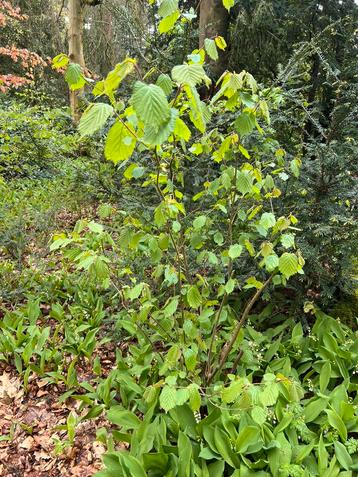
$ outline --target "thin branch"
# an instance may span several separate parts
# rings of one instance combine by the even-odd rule
[[[229,354],[233,347],[235,343],[240,331],[244,325],[253,306],[267,286],[268,286],[274,276],[272,274],[265,282],[261,288],[257,290],[251,299],[246,306],[242,314],[241,318],[238,322],[232,335],[230,341],[226,343],[222,351],[220,359],[216,369],[212,372],[208,378],[207,384],[210,384],[212,380],[215,376],[223,367]]]

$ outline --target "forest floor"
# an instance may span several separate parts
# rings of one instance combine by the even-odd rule
[[[65,425],[68,414],[73,410],[78,412],[79,401],[68,400],[62,403],[60,397],[66,389],[50,384],[45,380],[32,376],[26,393],[16,370],[4,365],[0,370],[0,427],[2,436],[0,443],[0,477],[56,477],[60,476],[83,477],[90,477],[101,468],[101,457],[105,450],[104,445],[95,440],[97,429],[105,424],[105,419],[100,417],[82,422],[77,426],[74,444],[59,455],[56,452],[55,440],[63,438],[67,432],[60,427]]]

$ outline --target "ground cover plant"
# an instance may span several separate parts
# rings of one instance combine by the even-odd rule
[[[235,51],[225,31],[216,31],[200,41],[198,50],[178,51],[183,38],[187,49],[197,34],[197,13],[204,17],[210,4],[164,0],[147,2],[154,51],[139,48],[144,58],[125,57],[100,79],[85,67],[77,39],[72,34],[83,14],[102,2],[69,2],[70,54],[61,53],[52,60],[53,69],[64,76],[71,92],[73,124],[66,110],[42,105],[28,106],[38,92],[4,96],[0,138],[0,370],[0,475],[43,475],[187,477],[246,476],[288,477],[331,476],[353,477],[358,470],[357,354],[354,224],[354,167],[345,177],[343,164],[351,164],[356,141],[345,115],[352,115],[350,86],[332,83],[331,94],[340,90],[344,100],[336,101],[330,115],[342,118],[342,131],[322,146],[328,155],[315,157],[320,145],[308,138],[306,121],[310,106],[303,101],[304,88],[294,86],[301,76],[292,76],[289,88],[267,79],[267,61],[261,69],[264,83],[258,82],[249,71],[230,69],[215,77],[226,58],[232,64]],[[330,202],[312,211],[312,182],[320,166],[331,182],[332,161],[339,153],[341,162],[336,168],[347,189],[343,195],[337,185],[329,192]],[[228,23],[236,7],[234,1],[222,0],[212,8]],[[328,230],[337,229],[335,243],[317,232],[325,216]],[[148,59],[159,47],[164,51],[151,63]],[[250,4],[236,17],[238,26]]]

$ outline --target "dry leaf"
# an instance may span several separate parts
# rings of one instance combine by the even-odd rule
[[[7,398],[8,398],[12,399],[16,397],[19,391],[20,386],[20,382],[19,379],[15,378],[10,379],[8,374],[7,373],[3,373],[0,377],[0,399]]]
[[[19,444],[19,447],[29,450],[34,446],[35,442],[33,437],[32,436],[28,436],[26,439]]]

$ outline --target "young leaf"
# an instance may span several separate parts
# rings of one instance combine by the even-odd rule
[[[253,183],[253,179],[251,175],[248,171],[242,171],[237,174],[237,176],[236,187],[239,192],[243,194],[250,193],[252,190]]]
[[[53,58],[52,63],[52,68],[55,69],[60,69],[68,65],[69,63],[69,57],[65,54],[62,53]]]
[[[244,136],[250,134],[253,130],[255,126],[255,119],[253,113],[243,112],[238,117],[235,121],[234,125],[236,129],[240,136]]]
[[[162,89],[167,96],[170,95],[173,89],[173,83],[169,75],[165,74],[160,74],[158,78],[157,77],[156,85],[162,88]]]
[[[176,9],[176,11],[171,14],[172,15],[167,16],[160,21],[158,27],[160,35],[161,34],[169,32],[174,26],[176,22],[180,15],[180,11]]]
[[[110,128],[106,141],[104,151],[106,159],[111,161],[116,165],[119,161],[123,161],[129,159],[133,153],[136,145],[136,139],[134,136],[134,132],[130,124],[126,124],[118,121]],[[131,130],[133,133],[132,135]]]
[[[284,248],[288,249],[294,246],[295,238],[293,234],[283,234],[280,238],[280,240]]]
[[[230,246],[228,253],[229,257],[232,259],[238,258],[241,255],[243,248],[242,246],[238,244],[233,244],[235,245]]]
[[[222,50],[225,50],[227,46],[227,44],[225,40],[222,36],[216,36],[214,40],[216,44],[217,47]]]
[[[205,215],[202,215],[194,219],[193,224],[194,229],[198,230],[200,229],[206,224],[207,218]]]
[[[136,60],[131,58],[127,58],[121,63],[117,64],[113,70],[109,72],[105,80],[102,82],[102,86],[94,88],[93,93],[95,95],[101,94],[104,92],[110,94],[117,89],[119,85],[123,80],[127,76],[135,69]],[[102,88],[104,90],[101,92]]]
[[[206,38],[204,42],[204,46],[206,51],[210,58],[214,60],[214,61],[218,60],[218,53],[215,40]]]
[[[177,83],[186,85],[191,86],[195,86],[203,82],[209,85],[211,81],[206,74],[202,65],[198,64],[184,64],[175,66],[172,70],[172,75],[173,81],[177,82]]]
[[[286,277],[284,278],[288,278],[297,273],[299,267],[298,260],[296,255],[292,253],[284,252],[279,259],[279,271]]]
[[[272,227],[276,224],[276,220],[274,214],[265,212],[266,213],[263,213],[260,219],[260,225],[266,229],[268,229]]]
[[[239,381],[233,381],[229,386],[224,388],[222,391],[222,399],[224,403],[231,403],[237,401],[239,398],[243,389],[243,383],[240,379]]]
[[[167,99],[164,92],[159,86],[151,84],[150,85],[137,81],[134,86],[134,92],[132,98],[133,105],[137,115],[146,125],[150,125],[158,129],[160,125],[169,119],[171,113]]]
[[[104,126],[108,119],[113,113],[113,108],[111,105],[104,103],[93,103],[86,109],[81,118],[78,128],[81,136],[91,135]]]
[[[174,130],[174,134],[177,138],[182,139],[186,142],[190,140],[191,135],[191,131],[181,118],[177,118],[176,121]]]
[[[201,405],[201,398],[198,385],[197,385],[193,383],[188,386],[189,393],[189,403],[190,407],[192,410],[194,412],[199,410]]]
[[[178,118],[179,113],[175,108],[171,108],[170,116],[168,120],[160,125],[158,129],[152,125],[148,125],[145,130],[145,134],[143,140],[146,143],[152,145],[159,145],[163,144],[174,130],[176,122]]]
[[[230,11],[230,10],[234,5],[235,1],[233,0],[223,0],[223,4],[225,8],[229,11]]]
[[[202,298],[199,290],[196,285],[193,285],[189,287],[187,294],[187,298],[189,306],[195,309],[199,308],[202,303]]]
[[[159,16],[163,18],[168,16],[175,12],[178,8],[178,0],[162,0],[159,7],[158,12]]]
[[[70,87],[71,90],[77,90],[83,88],[83,87],[86,83],[86,81],[82,73],[82,69],[80,65],[76,63],[70,63],[67,68],[65,75],[65,79]]]
[[[173,386],[165,385],[163,388],[159,399],[160,405],[166,412],[173,408],[177,405],[176,402],[176,390]]]

